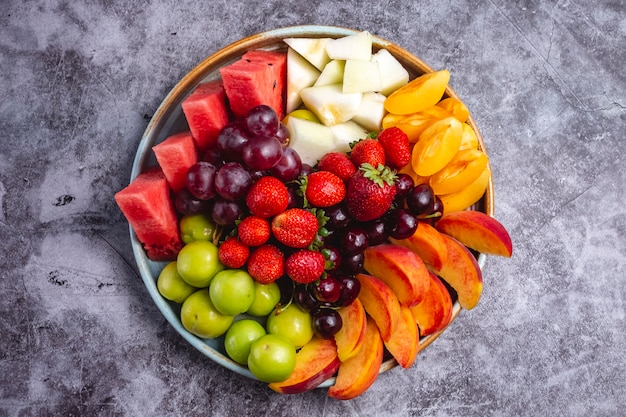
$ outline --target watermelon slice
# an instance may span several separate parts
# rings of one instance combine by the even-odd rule
[[[238,117],[244,117],[252,107],[262,104],[266,104],[273,108],[281,120],[284,115],[284,97],[286,81],[286,53],[261,50],[253,50],[245,53],[240,60],[221,68],[220,72],[227,97],[232,111]]]
[[[170,261],[175,259],[183,244],[179,233],[177,216],[170,195],[170,188],[164,173],[160,167],[154,167],[139,175],[125,188],[114,195],[115,200],[131,226],[139,240],[143,245],[148,257],[154,261]]]
[[[186,131],[175,134],[167,138],[162,142],[152,147],[155,154],[157,161],[163,172],[172,190],[177,193],[186,187],[186,174],[189,168],[194,164],[199,161],[199,156],[197,151],[195,142],[190,132]]]
[[[221,80],[214,80],[199,84],[191,94],[182,102],[181,106],[191,132],[200,151],[203,152],[216,143],[217,137],[220,131],[229,121],[225,90]]]

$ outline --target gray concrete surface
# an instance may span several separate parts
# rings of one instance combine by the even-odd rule
[[[625,132],[626,110],[626,6],[623,1],[385,1],[298,2],[266,1],[112,1],[7,0],[0,14],[0,253],[0,416],[620,416],[626,406],[626,207]],[[489,258],[485,270],[485,292],[477,309],[463,313],[438,340],[421,353],[412,369],[387,371],[363,397],[345,403],[329,399],[323,389],[297,396],[283,396],[218,366],[187,344],[163,319],[144,288],[132,256],[127,225],[111,197],[128,183],[133,155],[151,115],[174,84],[204,58],[241,37],[277,27],[297,24],[325,24],[364,29],[401,45],[437,69],[449,68],[453,87],[470,108],[482,132],[491,158],[496,196],[496,217],[510,230],[515,247],[512,259]]]

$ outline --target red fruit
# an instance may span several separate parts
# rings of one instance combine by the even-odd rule
[[[252,215],[243,219],[238,226],[237,233],[240,241],[247,246],[259,246],[267,242],[271,233],[269,221],[267,219]]]
[[[387,165],[395,169],[400,169],[407,165],[411,160],[411,154],[408,137],[400,128],[392,127],[383,130],[378,134],[377,139],[384,149],[386,161]]]
[[[248,272],[256,281],[262,284],[268,284],[275,281],[283,275],[284,271],[284,256],[278,247],[271,244],[265,244],[253,250],[248,259]]]
[[[294,281],[298,283],[305,284],[313,282],[320,278],[324,272],[325,262],[324,256],[319,252],[306,249],[301,249],[288,256],[288,257],[285,263],[285,269],[288,276]]]
[[[350,159],[345,153],[339,152],[332,152],[324,155],[320,160],[318,164],[319,171],[330,171],[336,175],[344,181],[346,181],[356,172],[356,168]]]
[[[271,224],[271,229],[274,236],[278,241],[287,246],[294,248],[304,248],[310,245],[316,236],[319,228],[317,218],[314,214],[304,209],[298,208],[291,208],[275,216]]]
[[[229,236],[223,243],[219,245],[218,254],[219,259],[226,267],[236,269],[244,266],[249,257],[250,251],[248,247],[242,243],[234,236]]]
[[[253,215],[264,218],[270,217],[282,212],[287,208],[289,201],[289,193],[286,186],[281,181],[274,177],[270,176],[264,176],[252,185],[246,196],[246,204]]]
[[[344,181],[340,177],[329,171],[317,171],[308,175],[303,182],[304,193],[305,197],[309,204],[315,207],[329,207],[339,203],[345,198],[346,188]]]
[[[367,163],[376,168],[379,164],[386,165],[385,151],[382,145],[377,140],[368,138],[358,141],[352,148],[350,154],[350,158],[357,169],[362,163]]]
[[[376,219],[380,217],[388,211],[393,202],[396,192],[395,180],[396,176],[390,168],[385,166],[380,166],[376,168],[368,164],[364,164],[359,169],[351,178],[348,184],[346,198],[346,206],[349,213],[352,217],[358,221],[368,221]]]

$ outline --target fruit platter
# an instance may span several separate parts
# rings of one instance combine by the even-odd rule
[[[448,69],[435,70],[404,49],[366,31],[324,26],[297,26],[273,30],[242,39],[208,57],[178,82],[155,112],[139,144],[129,184],[115,195],[116,203],[128,221],[134,257],[149,294],[165,318],[185,340],[215,362],[241,375],[267,383],[270,389],[282,394],[298,394],[314,389],[326,389],[330,398],[350,400],[364,393],[383,371],[414,366],[419,352],[433,342],[462,311],[477,307],[483,288],[482,268],[488,256],[512,256],[512,243],[506,228],[494,218],[494,199],[490,164],[482,137],[465,103],[453,91]]]

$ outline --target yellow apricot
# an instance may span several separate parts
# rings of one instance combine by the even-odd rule
[[[391,113],[387,113],[382,120],[382,124],[383,128],[393,127],[394,126],[399,128],[404,131],[407,135],[410,143],[416,143],[420,134],[429,126],[436,121],[443,119],[451,115],[442,108],[437,106],[432,106],[422,111],[405,115],[399,115]]]
[[[468,123],[463,123],[463,129],[460,147],[459,148],[460,150],[473,149],[479,149],[479,144],[478,139],[476,134],[472,127]]]
[[[421,111],[437,104],[441,99],[449,82],[450,74],[448,70],[442,70],[424,74],[414,79],[388,96],[384,103],[384,107],[388,112],[400,115],[415,113]]]
[[[434,174],[448,164],[459,150],[462,134],[462,123],[452,116],[450,116],[432,124],[422,132],[412,151],[412,166],[417,175],[422,176],[429,176]]]
[[[483,172],[487,166],[488,162],[488,158],[486,154],[479,150],[470,149],[459,151],[445,167],[430,177],[429,183],[436,195],[454,193],[462,190],[476,180]]]
[[[448,97],[438,102],[437,106],[442,108],[448,112],[462,122],[466,122],[469,116],[469,110],[465,104],[460,100],[456,98],[452,97]]]
[[[480,200],[484,194],[488,186],[491,175],[491,171],[488,165],[478,178],[468,186],[462,190],[452,194],[439,195],[444,207],[444,214],[464,210],[471,206]]]

